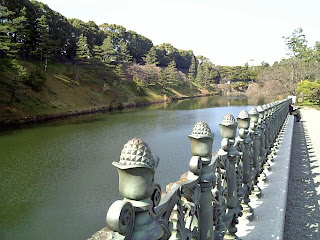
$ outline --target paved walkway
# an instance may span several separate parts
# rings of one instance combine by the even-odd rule
[[[296,122],[294,126],[293,134],[288,191],[285,222],[284,235],[284,240],[311,239],[320,240],[320,155],[320,111],[308,109],[302,109],[301,112],[302,118],[302,122]]]

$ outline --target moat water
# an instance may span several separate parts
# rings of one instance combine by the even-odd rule
[[[214,153],[219,149],[221,139],[220,135],[219,124],[225,114],[230,113],[236,117],[242,109],[250,111],[251,106],[265,104],[265,99],[231,98],[214,96],[154,105],[146,107],[78,117],[26,127],[22,129],[7,129],[0,132],[0,240],[57,240],[86,239],[105,226],[106,213],[110,205],[116,200],[122,198],[118,192],[118,175],[116,169],[111,165],[112,161],[118,161],[123,145],[129,140],[135,137],[143,139],[149,146],[153,154],[158,155],[160,160],[155,179],[164,188],[166,184],[178,180],[181,174],[188,171],[188,164],[191,156],[188,136],[191,132],[194,125],[199,121],[206,121],[215,135],[213,146]]]

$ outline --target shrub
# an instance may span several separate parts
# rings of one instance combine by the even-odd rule
[[[25,84],[29,86],[34,90],[36,91],[40,91],[44,85],[46,81],[46,74],[40,67],[36,67],[36,69],[32,71],[31,72],[28,78],[26,79]]]

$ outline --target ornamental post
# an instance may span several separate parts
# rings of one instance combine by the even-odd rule
[[[258,105],[257,110],[259,114],[258,122],[258,126],[260,131],[260,145],[259,143],[260,151],[260,174],[263,173],[264,168],[263,167],[266,161],[266,157],[265,142],[265,128],[264,112],[265,112],[263,108],[260,105],[259,107]],[[266,179],[266,175],[264,174],[263,178],[264,180]]]
[[[252,108],[249,112],[250,120],[250,130],[253,136],[253,169],[254,167],[252,179],[254,186],[253,192],[255,197],[260,197],[261,193],[261,189],[258,186],[258,178],[260,174],[260,158],[259,160],[260,152],[260,131],[257,127],[258,123],[259,114],[256,108]]]
[[[249,153],[251,146],[252,141],[249,135],[250,118],[248,112],[244,110],[239,113],[239,114],[237,118],[239,131],[239,139],[242,147],[241,147],[243,155],[242,154],[243,170],[243,176],[242,180],[243,186],[243,199],[242,203],[243,211],[247,218],[249,219],[251,218],[253,214],[253,210],[251,206],[249,204],[250,201],[249,196],[251,193],[252,184],[251,177],[251,169]]]
[[[191,134],[189,137],[191,145],[191,152],[194,157],[190,160],[195,159],[197,163],[192,165],[201,165],[202,167],[199,174],[200,178],[200,186],[201,190],[200,201],[200,210],[199,223],[200,239],[205,240],[214,239],[213,217],[212,194],[212,190],[215,185],[215,175],[209,165],[211,163],[212,151],[212,145],[214,136],[209,127],[205,122],[198,122],[194,127]]]
[[[106,221],[108,228],[113,231],[112,239],[152,240],[161,239],[159,238],[168,239],[170,236],[169,229],[163,224],[157,222],[150,214],[151,209],[159,204],[161,196],[161,190],[160,185],[154,182],[154,174],[159,162],[158,157],[152,155],[148,145],[142,140],[135,138],[126,143],[121,153],[120,162],[113,162],[112,164],[117,168],[119,176],[119,190],[124,199],[115,201],[108,210]]]
[[[236,171],[236,164],[238,160],[239,156],[239,152],[237,150],[234,145],[235,141],[236,134],[237,124],[234,117],[230,114],[226,114],[223,119],[220,125],[219,123],[222,138],[221,145],[221,149],[226,152],[226,155],[229,166],[227,175],[228,191],[227,206],[228,210],[227,214],[231,219],[225,239],[237,239],[236,234],[237,230],[236,225],[238,221],[237,217],[239,213],[237,209],[238,202]]]
[[[266,104],[261,107],[264,109],[264,121],[265,125],[264,138],[265,139],[264,144],[265,156],[264,154],[265,159],[265,163],[264,167],[268,170],[271,170],[270,165],[268,161],[268,158],[270,153],[269,149],[270,135],[270,130],[269,113],[269,108]]]
[[[269,103],[265,105],[264,104],[265,113],[265,117],[266,121],[265,119],[266,127],[266,137],[265,148],[267,152],[267,155],[271,154],[270,153],[270,143],[271,141],[270,136],[271,132],[270,127],[270,116],[271,108]]]

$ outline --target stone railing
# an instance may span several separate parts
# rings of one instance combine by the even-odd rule
[[[106,221],[113,239],[142,239],[146,240],[163,239],[236,239],[238,218],[242,216],[252,220],[253,210],[250,204],[250,198],[261,196],[261,189],[257,186],[258,182],[267,178],[263,171],[269,168],[278,144],[278,137],[288,115],[288,107],[292,100],[283,100],[253,108],[248,112],[242,110],[236,120],[231,114],[225,115],[220,125],[222,139],[220,148],[217,155],[212,156],[212,145],[214,137],[208,125],[203,122],[199,122],[195,125],[189,138],[191,143],[191,149],[192,157],[189,164],[190,170],[185,181],[173,184],[168,192],[161,199],[161,190],[160,185],[154,182],[154,175],[160,159],[153,155],[148,146],[144,141],[134,138],[124,145],[119,162],[112,162],[119,172],[119,190],[124,199],[115,201],[108,210]]]

